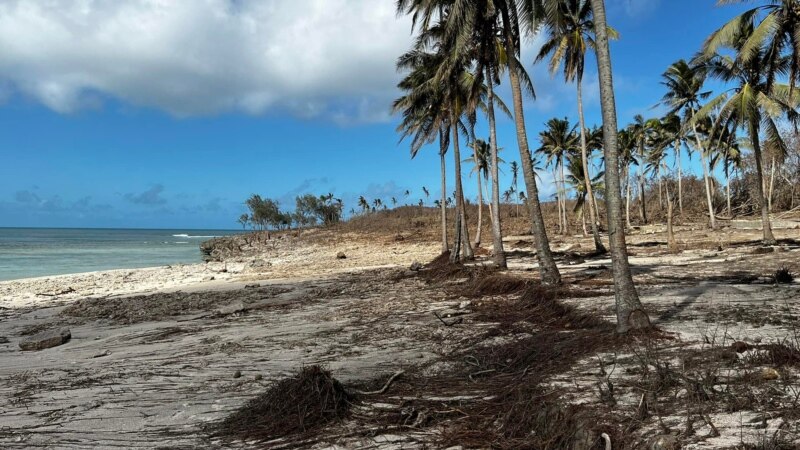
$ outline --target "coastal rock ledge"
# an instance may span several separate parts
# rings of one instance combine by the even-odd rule
[[[68,342],[71,338],[71,331],[67,328],[61,328],[44,331],[29,337],[19,342],[19,347],[24,351],[36,351],[58,346]]]

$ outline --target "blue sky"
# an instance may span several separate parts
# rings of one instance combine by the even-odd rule
[[[0,175],[0,226],[64,227],[235,228],[245,198],[253,192],[278,199],[291,208],[295,194],[333,192],[353,208],[358,195],[386,200],[412,190],[411,203],[417,202],[425,185],[438,196],[438,158],[435,148],[425,149],[412,161],[405,143],[397,144],[396,121],[388,112],[398,78],[392,62],[410,43],[408,20],[394,17],[392,0],[302,0],[298,2],[229,0],[23,1],[9,0],[0,5]],[[674,60],[691,57],[706,36],[743,8],[736,6],[717,7],[714,0],[607,0],[610,22],[622,35],[612,46],[620,125],[630,121],[634,114],[658,115],[652,108],[661,97],[660,74]],[[539,98],[527,102],[526,118],[533,148],[543,123],[554,116],[576,119],[574,87],[550,78],[544,67],[530,67],[537,40],[532,38],[524,52]],[[588,124],[598,123],[599,109],[594,61],[588,61],[585,92]],[[498,139],[507,162],[519,158],[510,120],[500,119]],[[468,164],[464,171],[467,195],[476,195]],[[501,182],[505,189],[511,180],[507,169]],[[542,197],[552,195],[553,187],[545,184]],[[499,91],[510,104],[506,90]]]

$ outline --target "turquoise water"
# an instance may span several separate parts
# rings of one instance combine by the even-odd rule
[[[179,230],[115,229],[55,229],[33,228],[0,228],[0,280],[4,280],[102,270],[149,267],[181,263],[196,263],[202,261],[199,243],[212,237],[236,234],[234,230]]]

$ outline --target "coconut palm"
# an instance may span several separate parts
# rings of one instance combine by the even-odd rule
[[[618,131],[618,147],[619,157],[618,155],[620,169],[623,174],[625,198],[625,220],[626,228],[629,229],[632,227],[630,219],[631,189],[631,178],[630,174],[631,166],[639,164],[634,156],[636,145],[636,141],[629,128]]]
[[[716,229],[716,222],[712,198],[712,192],[707,159],[710,151],[703,146],[697,127],[695,117],[702,106],[701,101],[709,97],[711,92],[702,90],[704,85],[707,73],[702,65],[688,63],[684,60],[679,60],[671,65],[662,76],[662,83],[668,90],[660,102],[670,108],[669,113],[681,115],[686,128],[691,132],[700,157],[702,166],[710,226]]]
[[[476,174],[478,195],[478,216],[476,236],[474,243],[475,247],[479,247],[481,242],[483,210],[483,189],[482,176],[489,172],[490,145],[485,141],[481,139],[477,139],[468,145],[473,149],[473,156],[472,161],[475,165],[473,170]],[[470,161],[465,158],[464,162]]]
[[[764,66],[767,87],[771,87],[777,76],[788,73],[789,77],[789,90],[793,92],[800,73],[800,3],[796,0],[760,0],[762,4],[744,12],[727,23],[708,38],[703,47],[703,52],[707,57],[717,53],[720,48],[731,47],[735,44],[738,60],[748,60],[764,52],[763,56],[759,57]],[[744,27],[752,28],[752,32],[741,40],[740,30]],[[719,4],[745,3],[746,0],[718,0]],[[783,60],[787,53],[789,61]]]
[[[434,77],[438,60],[435,54],[415,49],[401,56],[398,62],[398,67],[409,72],[397,86],[405,94],[393,103],[393,111],[402,113],[402,120],[397,129],[401,136],[401,141],[411,135],[411,156],[413,159],[425,144],[430,143],[438,137],[439,142],[440,174],[443,201],[446,195],[446,164],[445,155],[449,146],[449,116],[443,104],[443,98],[430,80]],[[442,253],[448,252],[449,248],[447,230],[447,214],[445,205],[442,200],[440,210],[441,215]],[[423,186],[423,191],[428,199],[429,191]],[[420,199],[419,206],[425,204]]]
[[[581,158],[584,173],[589,173],[586,128],[583,109],[582,83],[585,66],[585,57],[588,49],[594,49],[595,44],[594,33],[594,24],[590,2],[586,0],[543,0],[544,21],[547,38],[536,58],[536,63],[550,57],[549,69],[553,76],[563,67],[563,77],[567,83],[576,82],[580,134]],[[600,239],[593,202],[588,202],[592,230],[596,251],[600,253],[607,252]],[[593,198],[590,176],[585,178],[589,198]],[[612,39],[618,35],[615,30],[609,28],[608,34]]]
[[[788,86],[774,81],[775,74],[788,73],[793,63],[792,58],[785,56],[778,58],[771,54],[772,48],[748,48],[761,30],[751,21],[740,21],[737,29],[727,29],[728,37],[720,43],[737,53],[737,58],[718,53],[701,58],[710,75],[732,85],[731,89],[713,99],[696,114],[700,118],[710,117],[713,111],[718,110],[718,117],[711,133],[718,141],[725,134],[715,131],[727,128],[742,129],[747,133],[756,161],[756,189],[761,208],[764,245],[774,245],[776,241],[771,229],[767,199],[763,188],[762,137],[768,150],[785,153],[787,149],[776,122],[783,118],[796,125],[800,117],[797,111],[799,95]]]
[[[574,153],[568,156],[567,165],[567,174],[566,181],[574,190],[576,194],[576,203],[573,210],[581,219],[584,236],[588,235],[585,213],[586,206],[592,204],[588,199],[588,192],[586,188],[586,180],[581,154]],[[602,178],[605,174],[601,172],[593,178],[589,180],[593,187],[593,191],[602,189]]]
[[[711,166],[713,171],[721,162],[726,182],[726,209],[728,217],[732,217],[731,196],[730,175],[732,171],[743,168],[742,151],[740,139],[737,138],[734,130],[728,128],[720,131],[723,135],[718,140],[719,144],[716,151],[711,158]]]
[[[603,121],[604,151],[606,166],[605,178],[606,182],[606,197],[609,231],[609,240],[615,285],[615,298],[617,318],[617,331],[623,333],[636,329],[650,328],[650,321],[642,306],[634,285],[629,265],[621,212],[620,182],[617,137],[618,132],[608,33],[604,0],[591,0],[595,20],[597,61],[600,90],[600,97]]]
[[[457,59],[461,57],[462,50],[472,44],[476,33],[486,37],[486,28],[475,27],[479,17],[490,17],[495,20],[494,25],[488,29],[492,32],[497,31],[498,53],[503,57],[498,59],[507,72],[512,93],[514,116],[523,171],[529,199],[528,203],[532,221],[532,227],[542,281],[546,284],[560,284],[561,278],[551,252],[538,197],[538,190],[532,165],[523,111],[523,89],[533,94],[532,84],[519,60],[523,31],[532,35],[535,31],[539,15],[533,9],[533,2],[518,0],[485,0],[461,1],[456,5],[447,0],[397,0],[397,13],[412,15],[414,27],[423,30],[431,28],[436,19],[449,14],[453,19],[444,24],[449,43],[455,44],[451,47],[451,57]],[[499,71],[489,76],[490,80],[499,81]],[[495,137],[491,140],[497,142]]]
[[[552,118],[545,125],[545,129],[540,134],[541,147],[536,152],[544,156],[546,167],[553,167],[557,182],[559,221],[559,232],[565,234],[569,232],[567,223],[566,210],[565,163],[567,158],[570,154],[578,151],[579,145],[579,137],[575,130],[577,125],[570,125],[568,118],[560,119]]]

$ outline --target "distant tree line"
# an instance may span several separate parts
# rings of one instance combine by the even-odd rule
[[[328,226],[341,222],[343,206],[342,200],[334,197],[332,193],[316,196],[312,194],[305,194],[295,198],[295,211],[282,210],[278,201],[255,194],[251,195],[245,202],[249,212],[241,215],[238,220],[244,229],[249,225],[252,229],[267,230],[282,230],[294,227],[300,228],[319,225]]]

